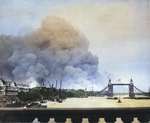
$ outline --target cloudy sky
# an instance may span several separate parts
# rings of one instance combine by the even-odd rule
[[[139,88],[144,91],[148,91],[148,87],[150,86],[150,54],[149,27],[150,29],[149,20],[150,15],[149,8],[149,0],[77,0],[79,1],[71,0],[67,1],[67,0],[43,0],[0,0],[0,34],[18,36],[18,35],[22,36],[27,33],[32,32],[36,30],[41,27],[41,23],[47,15],[51,15],[62,18],[70,22],[73,27],[78,29],[83,33],[90,43],[89,50],[92,54],[97,56],[99,61],[98,67],[98,71],[100,74],[100,79],[101,87],[95,86],[96,90],[101,89],[107,85],[109,79],[112,79],[112,82],[119,83],[118,81],[120,78],[122,83],[129,83],[131,78],[132,78],[135,85]],[[128,90],[128,88],[124,87],[121,89],[124,91]]]

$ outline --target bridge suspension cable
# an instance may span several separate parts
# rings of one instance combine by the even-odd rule
[[[106,90],[108,86],[105,87],[105,88],[100,91],[100,93]]]
[[[135,86],[134,87],[135,89],[142,93],[147,93],[139,89]]]

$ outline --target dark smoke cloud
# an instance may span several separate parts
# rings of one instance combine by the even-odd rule
[[[99,81],[98,64],[98,60],[97,56],[93,56],[88,50],[89,46],[89,42],[83,34],[79,30],[74,28],[70,23],[63,19],[53,16],[47,16],[42,22],[41,27],[37,31],[27,34],[24,36],[14,36],[16,37],[11,36],[1,35],[0,38],[0,75],[9,78],[14,78],[16,82],[24,83],[28,83],[32,86],[40,85],[45,82],[46,85],[48,81],[53,81],[57,79],[63,81],[64,88],[70,87],[74,87],[75,84],[79,84],[84,87],[87,81],[95,84]]]

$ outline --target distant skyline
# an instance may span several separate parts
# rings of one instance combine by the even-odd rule
[[[149,0],[79,0],[81,1],[69,0],[70,1],[65,0],[61,1],[57,0],[53,1],[54,0],[24,0],[20,1],[16,0],[0,0],[0,34],[16,36],[22,36],[27,33],[34,31],[41,27],[41,23],[46,16],[50,15],[58,17],[63,18],[71,23],[75,28],[80,30],[85,36],[90,43],[89,46],[89,50],[92,54],[97,56],[99,61],[98,69],[100,76],[100,80],[98,80],[101,86],[98,85],[93,87],[96,90],[100,90],[108,84],[108,80],[111,79],[113,83],[117,83],[120,78],[119,83],[129,83],[131,78],[136,86],[142,90],[147,92],[150,85],[150,36],[149,38],[150,30],[150,25],[149,21],[150,17],[150,5]],[[118,91],[128,91],[128,87],[118,87]],[[91,84],[88,89],[93,85]],[[76,86],[77,88],[82,86]]]

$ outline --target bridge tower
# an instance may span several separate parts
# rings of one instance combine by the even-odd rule
[[[130,98],[134,98],[135,97],[134,90],[134,85],[132,79],[130,80],[129,89],[129,96]]]
[[[111,79],[109,79],[108,88],[108,95],[106,96],[113,97],[113,85],[111,83]]]

